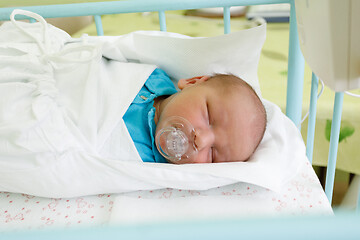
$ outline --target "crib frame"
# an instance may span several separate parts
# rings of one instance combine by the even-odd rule
[[[223,7],[224,25],[224,34],[230,33],[230,7],[237,6],[284,3],[291,5],[290,16],[288,71],[286,107],[286,114],[295,124],[300,127],[301,117],[304,70],[304,59],[301,52],[298,37],[295,7],[295,0],[173,0],[128,0],[121,1],[82,3],[6,8],[0,8],[0,20],[8,20],[12,11],[17,8],[35,12],[46,18],[85,16],[93,15],[98,35],[104,35],[101,19],[101,15],[141,12],[159,12],[160,31],[166,31],[166,18],[165,11],[219,7]],[[313,217],[290,219],[279,218],[275,221],[267,219],[253,219],[249,221],[239,220],[214,222],[200,222],[188,224],[156,224],[149,226],[107,228],[61,232],[56,237],[52,234],[51,239],[62,238],[71,238],[73,232],[78,238],[94,239],[101,236],[111,237],[120,236],[135,239],[139,239],[145,236],[149,239],[161,239],[161,235],[166,236],[177,236],[176,233],[180,231],[186,234],[188,239],[202,237],[210,239],[226,238],[231,239],[241,236],[257,239],[269,238],[284,239],[299,239],[323,236],[329,239],[344,238],[344,229],[347,229],[346,239],[359,238],[360,234],[357,229],[360,224],[360,217],[356,215],[350,215],[346,214],[335,218],[321,218]],[[326,177],[325,193],[330,203],[332,199],[341,117],[344,92],[336,92],[335,95],[332,126],[329,151],[328,165]],[[312,162],[315,126],[318,77],[313,73],[312,81],[306,150],[307,158]],[[10,235],[8,239],[31,238],[32,235],[24,235],[20,234]],[[300,225],[304,227],[303,234],[296,235],[292,232]],[[32,237],[48,239],[47,232]],[[327,232],[319,232],[322,227],[318,224],[326,224]],[[175,238],[183,239],[184,235]],[[264,229],[258,232],[258,227]],[[315,235],[308,235],[310,231]],[[34,19],[28,19],[33,23]],[[358,210],[360,204],[358,200]],[[21,19],[20,15],[17,19]]]

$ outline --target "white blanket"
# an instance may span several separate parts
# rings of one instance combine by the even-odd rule
[[[102,45],[107,41],[82,41],[74,40],[62,31],[49,25],[40,16],[20,11],[18,13],[28,14],[38,19],[40,23],[31,24],[19,22],[5,23],[0,30],[0,191],[18,192],[45,197],[72,197],[77,196],[151,189],[172,188],[202,190],[241,181],[259,185],[274,190],[279,190],[296,172],[305,153],[304,145],[297,129],[288,118],[283,115],[278,107],[265,101],[269,121],[265,136],[258,150],[248,162],[215,164],[197,164],[179,165],[142,163],[123,122],[122,117],[134,97],[155,67],[154,65],[128,63],[120,51],[122,42],[117,40],[112,46]],[[237,34],[229,35],[230,41],[237,42]],[[115,146],[117,155],[112,154]]]

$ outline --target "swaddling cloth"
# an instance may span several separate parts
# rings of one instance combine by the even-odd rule
[[[0,184],[3,190],[19,192],[28,192],[27,188],[33,188],[22,182],[31,179],[30,184],[35,185],[37,178],[46,180],[47,176],[57,182],[62,178],[75,179],[82,176],[78,169],[83,169],[85,174],[93,175],[87,168],[94,168],[91,158],[101,158],[105,155],[110,160],[112,156],[108,148],[103,147],[116,126],[121,134],[117,135],[117,140],[121,147],[116,160],[142,162],[122,120],[123,115],[134,97],[154,69],[154,65],[127,63],[121,54],[117,56],[120,61],[108,61],[102,57],[102,43],[71,42],[71,38],[64,32],[49,25],[37,14],[17,10],[12,15],[12,22],[2,25],[0,35],[1,65],[6,67],[1,69],[0,91],[1,95],[0,112],[0,163],[2,171]],[[24,13],[38,19],[39,23],[31,24],[14,21],[15,13]],[[90,156],[82,163],[88,167],[82,168],[81,161],[76,160],[79,153]],[[74,159],[74,164],[66,163],[65,159]],[[65,174],[60,169],[73,168],[73,172],[67,169]],[[8,182],[17,187],[8,187]],[[106,168],[112,169],[110,165],[104,164]],[[57,173],[52,174],[51,167]],[[30,190],[32,194],[41,195]],[[96,168],[101,172],[101,167]],[[13,177],[8,178],[12,173]]]
[[[150,163],[143,163],[138,155],[121,117],[137,93],[155,67],[152,65],[128,63],[120,50],[128,46],[131,39],[135,40],[139,34],[125,36],[112,41],[101,38],[92,38],[91,43],[86,40],[71,39],[66,33],[47,24],[41,19],[41,23],[30,24],[19,22],[15,29],[12,23],[5,23],[0,28],[0,97],[0,191],[18,192],[46,197],[71,197],[104,193],[111,193],[150,189],[171,188],[202,190],[242,181],[259,185],[274,190],[279,190],[287,180],[293,176],[305,155],[305,148],[298,130],[281,112],[275,105],[264,101],[268,114],[269,121],[264,138],[257,151],[248,162],[213,164],[191,164],[181,165]],[[253,39],[264,38],[265,28],[248,29],[245,33]],[[239,38],[244,39],[244,32],[226,35],[227,40],[236,46]],[[107,146],[119,146],[123,158],[113,158]],[[216,44],[218,38],[214,38],[206,44]],[[48,36],[45,41],[44,34],[46,27]],[[188,45],[193,39],[185,39]],[[21,29],[25,29],[30,34],[25,34]],[[48,47],[39,47],[39,42]],[[114,134],[115,125],[119,131]],[[222,47],[219,41],[218,48]]]

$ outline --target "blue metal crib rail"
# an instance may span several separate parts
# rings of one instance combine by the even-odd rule
[[[80,229],[49,231],[30,231],[5,234],[0,235],[0,240],[18,240],[22,239],[35,240],[64,240],[76,240],[121,239],[128,240],[132,239],[137,240],[143,239],[152,240],[192,240],[190,239],[198,240],[202,239],[211,240],[233,240],[245,239],[262,240],[266,239],[271,240],[317,240],[321,239],[332,240],[338,240],[342,239],[351,240],[358,240],[360,235],[359,229],[360,221],[359,216],[346,214],[335,217],[309,217],[288,218],[238,219],[222,221],[212,221],[173,223],[138,225],[119,226],[113,227],[99,227]]]
[[[299,127],[301,121],[304,69],[304,61],[299,44],[294,0],[195,0],[134,0],[127,1],[119,1],[55,5],[41,6],[21,7],[21,9],[27,10],[38,13],[45,18],[80,16],[94,16],[98,35],[104,35],[101,20],[101,15],[124,13],[143,12],[159,12],[160,31],[166,31],[166,20],[165,11],[219,7],[223,7],[224,23],[224,34],[230,33],[230,6],[237,6],[267,4],[286,3],[291,5],[290,16],[289,49],[287,90],[286,111],[286,115]],[[338,92],[335,96],[334,110],[329,153],[329,159],[326,180],[325,192],[331,204],[332,198],[339,134],[343,96],[343,92]],[[307,139],[307,155],[311,163],[312,160],[313,148],[313,143],[315,128],[317,89],[318,81],[317,77],[313,74],[309,120]],[[2,8],[0,11],[0,20],[9,20],[10,14],[14,8]],[[288,225],[294,226],[284,220],[284,230]],[[359,224],[360,218],[350,219]],[[212,239],[211,234],[205,234],[208,238]],[[292,235],[291,238],[297,240],[296,235]],[[118,233],[114,229],[113,234]],[[334,228],[338,224],[333,224]],[[86,239],[91,239],[88,235]],[[342,219],[339,223],[343,224]],[[223,222],[220,226],[224,226]],[[187,230],[185,226],[183,230]],[[220,236],[215,234],[214,236]]]

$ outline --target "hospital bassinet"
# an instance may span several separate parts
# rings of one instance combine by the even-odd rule
[[[57,232],[57,237],[64,237],[71,238],[72,234],[77,234],[78,238],[114,237],[119,236],[137,238],[147,237],[157,239],[170,236],[177,238],[235,238],[239,236],[260,239],[265,237],[282,238],[297,238],[326,236],[330,239],[360,237],[357,228],[360,220],[357,216],[345,214],[334,217],[314,217],[280,218],[273,219],[265,218],[237,219],[235,214],[231,219],[193,220],[187,223],[183,221],[166,224],[135,225],[106,228],[97,228],[90,230],[77,230]],[[291,5],[288,77],[287,88],[286,115],[299,127],[301,119],[304,60],[299,47],[298,40],[294,1],[274,1],[270,0],[254,1],[247,1],[237,0],[223,2],[217,1],[139,1],[121,1],[28,7],[21,8],[38,13],[44,17],[94,16],[98,35],[104,34],[101,22],[101,15],[135,12],[159,12],[160,31],[166,31],[166,20],[165,11],[174,10],[222,7],[224,18],[224,34],[230,33],[230,6],[283,3]],[[13,223],[13,227],[18,222],[29,220],[25,216],[30,216],[32,211],[32,219],[37,214],[43,214],[40,221],[43,228],[62,217],[61,222],[64,226],[67,218],[73,218],[72,225],[83,222],[92,224],[91,220],[118,208],[119,204],[114,207],[115,195],[101,195],[85,198],[81,197],[72,199],[46,199],[25,195],[16,195],[11,193],[1,192],[2,199],[1,214],[7,223]],[[224,187],[217,192],[210,190],[206,192],[169,189],[132,193],[127,196],[133,198],[122,198],[123,204],[128,204],[142,198],[157,199],[161,200],[178,197],[201,196],[206,200],[206,196],[217,195],[229,196],[237,193],[247,195],[247,201],[251,201],[251,196],[262,190],[260,187],[245,184]],[[270,194],[266,195],[273,203],[270,207],[280,210],[290,205],[282,198],[300,198],[303,204],[295,205],[310,213],[313,206],[311,201],[306,202],[306,198],[310,198],[314,201],[320,202],[324,199],[317,196],[322,194],[317,187],[311,189],[302,182],[293,182],[286,197],[279,198]],[[335,110],[328,171],[325,192],[331,204],[335,169],[339,122],[340,110],[337,106]],[[315,118],[314,112],[317,88],[312,90],[312,101],[310,114],[307,150],[308,159],[312,160],[312,152]],[[0,20],[8,20],[13,8],[2,8],[0,12]],[[34,235],[23,232],[18,235],[14,234],[13,237],[26,238]],[[336,105],[341,105],[341,93],[336,93]],[[303,176],[308,185],[316,181],[311,176],[307,178]],[[109,220],[105,217],[95,224],[104,224]],[[51,233],[43,232],[39,235],[47,239]],[[126,225],[126,220],[113,216],[117,223],[123,221]],[[321,230],[325,225],[329,230],[325,232]],[[296,229],[301,229],[301,234],[294,233]],[[317,80],[314,75],[313,80],[316,87]],[[177,204],[186,204],[186,200]],[[238,204],[246,204],[246,201],[240,202]],[[246,211],[242,208],[235,211]],[[30,210],[30,205],[36,207]],[[121,207],[119,211],[125,211]]]

